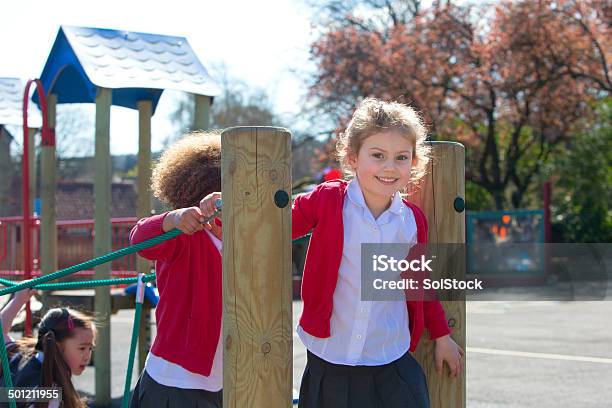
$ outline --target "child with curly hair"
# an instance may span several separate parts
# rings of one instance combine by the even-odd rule
[[[157,333],[143,371],[131,399],[131,407],[222,407],[222,352],[221,333],[222,301],[221,222],[219,218],[205,224],[203,214],[212,213],[221,188],[221,143],[219,133],[194,132],[175,143],[164,152],[153,170],[152,188],[155,195],[174,210],[142,219],[131,231],[130,242],[135,244],[176,228],[185,233],[173,239],[139,252],[142,257],[155,261],[156,277],[160,298],[156,310]]]

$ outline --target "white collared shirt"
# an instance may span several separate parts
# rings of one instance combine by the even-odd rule
[[[149,376],[158,383],[166,386],[187,389],[200,389],[215,392],[221,390],[223,386],[222,359],[223,348],[222,347],[222,337],[220,333],[219,339],[215,353],[211,372],[209,376],[205,376],[189,371],[177,364],[168,361],[149,352],[145,364],[145,369]],[[209,231],[205,230],[220,253],[222,250],[222,242]]]
[[[297,326],[297,333],[308,350],[319,357],[334,364],[371,366],[387,364],[399,358],[408,351],[410,344],[409,318],[406,303],[399,301],[361,301],[361,243],[397,243],[412,244],[416,243],[416,223],[412,211],[403,203],[400,194],[396,192],[388,209],[375,219],[366,204],[358,180],[355,178],[349,182],[342,212],[344,228],[344,244],[338,279],[333,298],[333,308],[330,323],[331,336],[327,338],[314,337],[303,330],[301,326]]]

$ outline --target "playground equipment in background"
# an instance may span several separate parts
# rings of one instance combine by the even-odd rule
[[[30,147],[29,149],[30,137],[28,123],[28,119],[29,91],[32,84],[36,84],[36,89],[40,102],[40,106],[42,115],[41,142],[41,150],[54,149],[55,145],[55,134],[53,128],[50,127],[45,93],[42,83],[37,79],[35,80],[29,80],[26,84],[23,96],[23,145],[22,168],[22,205],[24,246],[23,259],[24,278],[27,279],[31,278],[32,265],[31,248],[31,219],[32,203],[30,197],[30,177],[29,173],[30,169]],[[26,335],[31,335],[31,311],[28,303],[26,306]],[[41,185],[42,190],[46,190],[50,183],[55,183],[55,180],[51,180],[43,175]]]
[[[151,118],[164,89],[172,89],[193,94],[195,98],[195,109],[193,129],[208,129],[211,99],[220,93],[220,89],[208,74],[185,38],[94,28],[61,26],[46,62],[39,81],[45,87],[48,106],[45,118],[52,133],[55,126],[55,112],[57,103],[96,103],[94,184],[95,208],[94,218],[95,232],[93,241],[94,255],[99,256],[111,251],[110,195],[111,170],[110,161],[110,105],[116,105],[138,110],[139,122],[138,185],[138,218],[150,215],[151,133]],[[41,190],[41,240],[46,244],[41,247],[40,268],[43,276],[57,269],[57,241],[55,213],[55,146],[45,146],[41,155],[41,174],[49,180]],[[101,327],[94,356],[98,363],[95,376],[96,405],[110,405],[110,327]],[[111,311],[111,297],[108,287],[96,287],[95,312],[107,316]],[[110,278],[111,265],[101,265],[94,270],[97,279]],[[137,269],[140,273],[149,273],[150,263],[139,258]],[[141,343],[139,353],[140,369],[144,364],[148,345]],[[34,94],[34,102],[41,103],[43,98]]]
[[[467,212],[467,273],[487,279],[487,286],[502,284],[534,284],[544,282],[547,278],[545,236],[545,210],[507,210],[490,212]]]

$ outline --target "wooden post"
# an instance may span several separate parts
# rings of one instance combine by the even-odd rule
[[[94,220],[94,256],[101,256],[111,251],[111,178],[110,133],[110,110],[112,102],[112,90],[107,88],[98,88],[96,99],[95,140],[95,156],[94,197],[95,201]],[[111,402],[110,341],[110,319],[111,305],[110,290],[108,286],[95,287],[94,307],[96,314],[105,322],[98,330],[97,345],[95,351],[95,406],[109,406]],[[95,279],[110,279],[111,263],[106,263],[95,268]]]
[[[151,210],[151,198],[150,194],[151,176],[151,128],[152,102],[147,100],[138,101],[139,121],[139,139],[138,162],[137,201],[137,217],[141,218],[150,216]],[[139,328],[138,355],[139,369],[142,373],[149,349],[150,327],[150,308],[146,301],[142,309],[142,316]],[[137,259],[137,272],[146,274],[150,273],[151,265],[150,261],[138,256]]]
[[[40,250],[41,260],[41,274],[48,274],[58,270],[57,245],[56,206],[56,145],[48,146],[42,145],[41,150],[41,190],[40,194],[41,204],[40,224],[41,242]],[[48,94],[47,101],[48,124],[53,134],[56,124],[56,115],[57,95],[53,94]],[[43,291],[42,296],[43,310],[47,311],[51,306],[49,302],[49,291]]]
[[[411,198],[426,214],[429,225],[429,244],[465,243],[465,213],[464,209],[465,187],[465,153],[463,145],[453,142],[431,142],[433,159],[429,166],[428,173],[422,186]],[[449,370],[445,364],[444,375],[438,375],[435,370],[434,343],[426,340],[430,337],[426,332],[415,353],[415,357],[420,363],[426,374],[432,408],[462,408],[466,407],[465,378],[465,362],[461,376],[454,379],[448,377]],[[453,331],[452,336],[456,343],[465,351],[465,301],[443,301],[442,302],[449,325]],[[456,278],[463,280],[465,276],[458,276],[463,269],[460,265]]]
[[[225,130],[222,134],[223,250],[223,323],[224,357],[223,362],[224,388],[223,406],[227,408],[290,407],[292,399],[292,348],[291,247],[291,167],[290,163],[291,135],[286,129],[269,127],[238,127]]]
[[[212,102],[212,98],[208,96],[202,95],[194,95],[195,103],[194,120],[192,130],[205,130],[209,129],[210,125],[210,109]]]

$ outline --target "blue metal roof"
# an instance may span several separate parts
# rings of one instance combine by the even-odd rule
[[[152,100],[154,111],[163,89],[170,89],[208,96],[220,95],[220,89],[195,54],[185,38],[106,29],[65,26],[61,26],[42,73],[41,80],[47,93],[52,92],[58,95],[58,103],[81,103],[94,102],[97,87],[113,89],[112,104],[137,109],[138,100]]]
[[[0,78],[0,125],[9,125],[22,126],[23,122],[23,95],[25,86],[19,78]],[[41,126],[41,116],[36,106],[30,103],[28,107],[29,112],[28,121],[28,127],[33,128],[37,128]],[[31,89],[35,88],[33,85]]]

